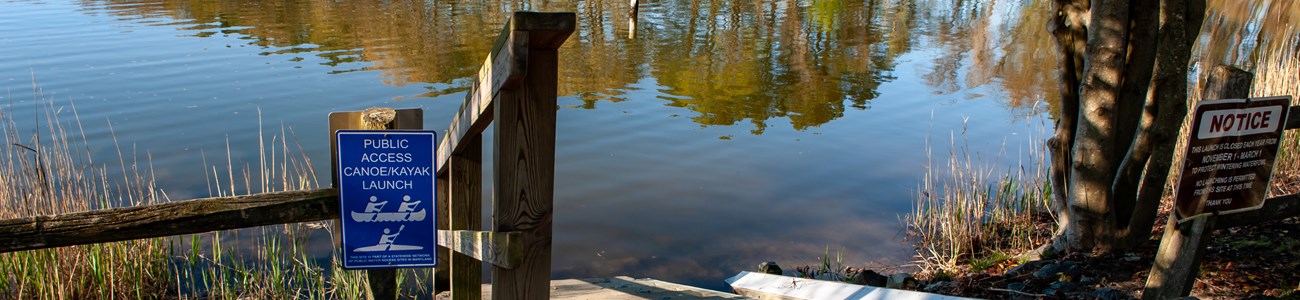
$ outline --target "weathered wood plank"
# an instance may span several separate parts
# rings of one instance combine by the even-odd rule
[[[1254,74],[1236,67],[1224,65],[1219,65],[1208,70],[1209,74],[1202,90],[1202,101],[1220,99],[1237,99],[1249,97],[1250,89],[1254,78]]]
[[[451,230],[467,230],[476,231],[482,229],[482,135],[475,135],[462,141],[461,152],[452,154],[449,165],[450,169],[448,216]],[[451,275],[451,298],[455,300],[468,299],[479,299],[481,294],[482,272],[482,264],[479,259],[460,253],[451,253],[449,268]]]
[[[576,28],[576,14],[569,13],[516,12],[502,30],[474,80],[470,90],[439,145],[439,173],[447,172],[442,163],[447,161],[450,154],[460,149],[460,142],[463,138],[480,134],[493,119],[493,111],[491,107],[501,90],[516,88],[527,72],[529,65],[527,61],[529,49],[555,49],[562,45]]]
[[[367,299],[374,300],[380,300],[397,299],[397,292],[396,269],[368,269],[366,273],[369,286],[368,295]]]
[[[1300,129],[1300,106],[1293,106],[1289,108],[1288,118],[1286,122],[1284,123],[1285,129]]]
[[[493,119],[491,106],[502,88],[514,88],[525,73],[526,64],[527,38],[517,38],[512,33],[511,27],[507,24],[480,69],[464,101],[458,110],[438,147],[438,159],[439,173],[446,172],[446,163],[452,153],[458,153],[464,147],[460,140],[473,136],[478,136]]]
[[[186,234],[278,224],[336,219],[339,214],[338,192],[333,189],[279,192],[240,196],[206,198],[151,205],[100,210],[57,215],[37,216],[0,221],[0,253],[6,252],[118,241]]]
[[[1300,194],[1293,194],[1284,196],[1269,198],[1264,200],[1263,207],[1256,210],[1223,215],[1219,215],[1214,222],[1214,229],[1224,229],[1239,226],[1251,225],[1269,221],[1281,220],[1292,217],[1300,216]]]
[[[528,12],[522,11],[513,13],[510,25],[512,30],[516,32],[529,32],[527,47],[533,49],[558,49],[576,29],[576,15],[571,12]]]
[[[515,269],[494,268],[492,276],[493,296],[508,299],[541,299],[548,296],[551,264],[554,175],[555,152],[557,53],[555,49],[529,49],[529,65],[525,81],[518,90],[501,91],[501,101],[494,104],[494,113],[497,120],[495,142],[494,182],[496,189],[494,208],[494,231],[517,231],[525,233],[522,239],[522,265]],[[516,31],[516,36],[530,34]]]
[[[367,125],[365,121],[364,111],[349,111],[345,112],[331,112],[328,116],[330,149],[331,156],[330,160],[332,173],[331,181],[332,187],[337,186],[337,165],[337,146],[333,136],[336,131],[344,129],[362,129],[372,125]],[[395,129],[423,129],[423,110],[418,108],[412,109],[397,109],[393,110],[395,114],[388,124],[383,125],[384,128]]]
[[[1212,237],[1211,232],[1218,214],[1203,214],[1195,216],[1179,216],[1176,209],[1169,217],[1157,254],[1146,283],[1143,294],[1143,299],[1171,299],[1188,295],[1195,280],[1206,242]],[[1232,66],[1218,66],[1210,70],[1210,74],[1202,92],[1202,100],[1244,98],[1249,96],[1249,88],[1253,79],[1253,74]]]
[[[449,230],[450,226],[449,210],[450,206],[450,174],[446,173],[436,175],[436,181],[435,179],[437,197],[436,212],[436,229],[439,230],[439,239],[441,239],[442,232]],[[435,275],[435,290],[442,291],[447,291],[450,287],[450,259],[455,252],[444,246],[440,245],[437,248],[437,265]]]
[[[1211,237],[1209,231],[1214,225],[1214,216],[1210,214],[1203,214],[1189,218],[1181,223],[1170,217],[1160,243],[1152,269],[1145,284],[1143,299],[1170,299],[1182,297],[1189,294],[1199,270],[1199,264],[1204,254],[1204,248]]]
[[[522,251],[520,246],[524,235],[519,232],[498,232],[463,230],[438,230],[438,245],[448,248],[455,252],[463,254],[483,262],[488,262],[499,268],[508,269],[514,269],[519,267],[523,258],[521,255]]]

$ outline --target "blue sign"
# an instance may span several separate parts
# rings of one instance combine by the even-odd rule
[[[344,269],[362,269],[408,267],[433,267],[436,263],[436,234],[435,211],[436,137],[434,131],[367,131],[341,130],[336,133],[338,175],[343,263]]]

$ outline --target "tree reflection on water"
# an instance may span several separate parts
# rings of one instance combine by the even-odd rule
[[[1057,98],[1055,48],[1045,30],[1050,7],[1045,1],[877,0],[650,1],[643,4],[633,24],[628,1],[456,1],[158,0],[109,0],[110,13],[124,18],[163,17],[181,21],[194,36],[233,35],[266,49],[265,55],[281,55],[292,60],[312,59],[341,73],[376,69],[388,85],[426,84],[428,97],[465,91],[508,13],[516,10],[573,11],[579,14],[579,30],[561,52],[560,94],[575,96],[583,102],[578,108],[594,109],[602,101],[628,101],[626,90],[646,79],[653,79],[668,95],[667,104],[700,113],[690,119],[702,125],[753,124],[752,134],[762,134],[772,118],[787,118],[796,131],[816,127],[843,116],[846,109],[869,109],[884,83],[895,81],[900,56],[917,51],[934,51],[932,69],[922,71],[924,82],[934,94],[950,94],[994,84],[1002,93],[991,96],[1024,116],[1053,110]],[[1206,25],[1196,48],[1197,66],[1220,61],[1250,68],[1263,55],[1296,55],[1296,31],[1288,25],[1300,12],[1294,1],[1217,1],[1210,1]]]

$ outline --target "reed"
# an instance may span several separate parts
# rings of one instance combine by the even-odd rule
[[[85,133],[78,117],[68,121],[62,113],[78,114],[72,102],[65,108],[44,96],[35,86],[37,121],[34,135],[22,135],[13,117],[14,105],[0,109],[0,132],[4,136],[0,151],[0,218],[4,219],[82,211],[126,205],[153,203],[166,200],[166,196],[152,184],[153,174],[150,163],[119,155],[117,166],[96,163],[87,149]],[[163,239],[143,239],[129,241],[16,252],[0,254],[0,299],[62,299],[151,298],[158,292],[174,287],[165,276],[171,248]],[[119,168],[121,178],[108,178],[109,167]]]
[[[1018,253],[1032,249],[1049,240],[1053,224],[1050,206],[1052,199],[1047,181],[1045,156],[1043,145],[1030,146],[1017,167],[1004,171],[999,171],[996,157],[989,161],[981,154],[972,152],[964,134],[950,136],[950,151],[943,165],[937,166],[933,163],[932,147],[927,144],[927,157],[931,157],[911,211],[902,220],[907,232],[907,238],[917,250],[914,260],[923,273],[934,276],[957,273],[973,267],[984,268],[999,261],[1008,259],[1007,253]]]
[[[1292,47],[1282,47],[1268,51],[1272,54],[1263,56],[1254,66],[1255,81],[1252,86],[1251,97],[1261,97],[1287,95],[1292,95],[1292,106],[1300,104],[1300,71],[1300,50],[1293,46],[1300,44],[1293,35],[1291,41],[1277,43],[1281,45],[1292,45]],[[1289,130],[1284,133],[1274,167],[1273,186],[1269,189],[1272,196],[1300,193],[1300,139],[1295,130]]]

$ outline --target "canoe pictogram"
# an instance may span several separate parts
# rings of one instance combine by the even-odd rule
[[[354,211],[350,212],[352,220],[359,222],[395,222],[418,221],[423,221],[427,214],[426,210],[422,209],[414,212],[356,212]]]
[[[423,221],[427,213],[423,208],[415,212],[416,207],[423,201],[414,200],[407,194],[398,205],[399,206],[396,212],[382,212],[383,208],[389,201],[381,201],[375,196],[371,196],[363,212],[350,211],[351,219],[358,222],[394,222]]]

